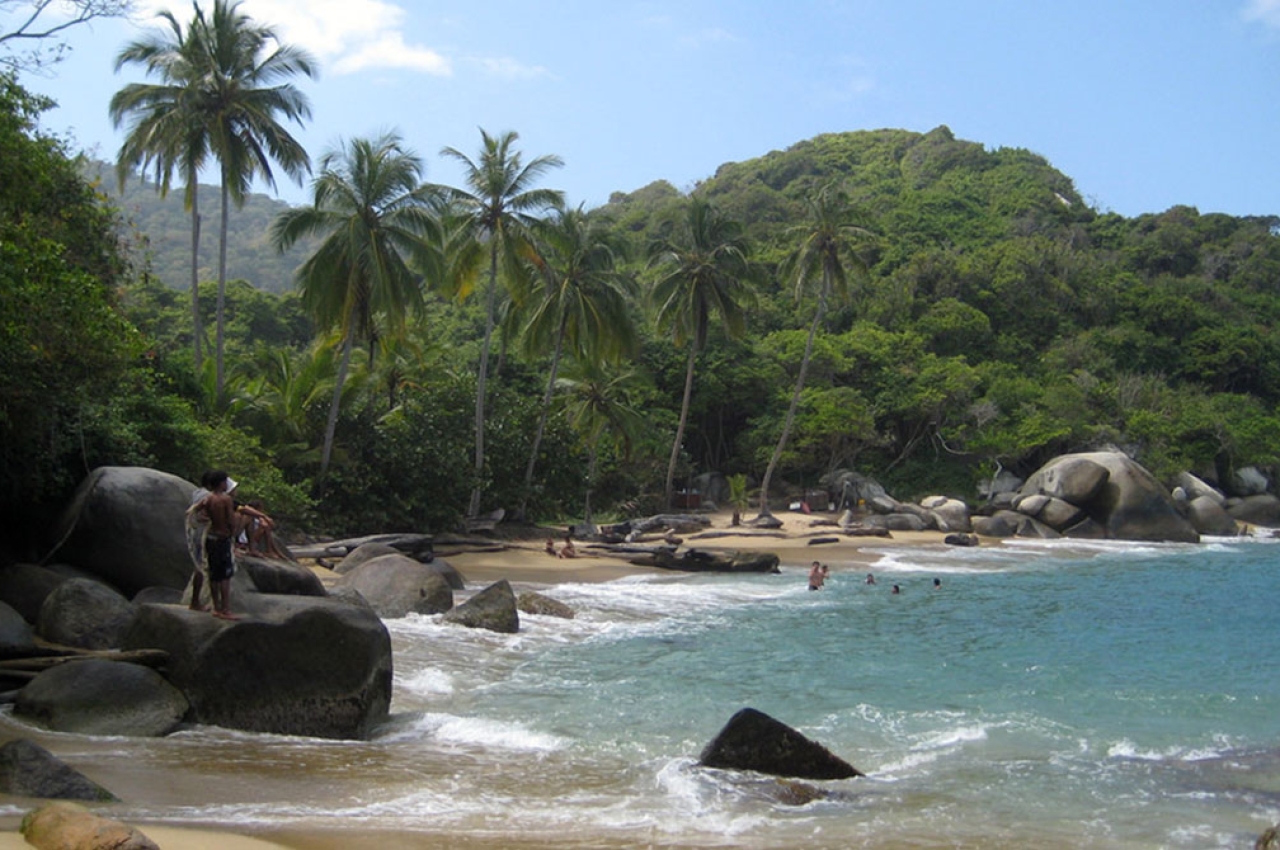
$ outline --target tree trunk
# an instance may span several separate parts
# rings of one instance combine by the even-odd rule
[[[528,501],[532,487],[537,457],[549,415],[558,368],[562,353],[567,323],[567,314],[562,312],[547,384],[544,394],[541,413],[535,433],[528,463],[526,468],[520,506],[516,518],[522,522],[526,519]]]
[[[584,510],[584,524],[594,528],[592,502],[594,484],[598,461],[598,450],[599,434],[590,443]]]
[[[191,188],[192,216],[191,261],[191,275],[190,288],[192,301],[193,341],[193,357],[195,373],[198,381],[202,370],[203,361],[202,338],[202,325],[199,298],[199,247],[201,223],[198,204],[198,177],[192,173],[188,178],[188,184]]]
[[[761,483],[759,517],[772,516],[768,504],[769,488],[773,474],[783,452],[793,426],[811,357],[814,341],[825,311],[826,297],[826,286],[820,295],[818,303],[808,336],[796,383],[781,435],[772,455]]]
[[[484,439],[485,409],[488,363],[494,322],[497,282],[497,249],[496,236],[491,233],[489,289],[487,297],[486,322],[477,381],[477,390],[475,420],[475,437],[474,480],[467,513],[467,519],[475,519],[480,512],[485,454]]]
[[[349,366],[351,356],[354,346],[349,332],[344,336],[342,354],[339,365],[338,372],[335,378],[335,386],[327,419],[323,445],[320,470],[317,481],[317,485],[324,481],[329,466],[334,442],[342,392]]]
[[[687,420],[689,410],[697,350],[697,346],[691,339],[680,418],[673,445],[666,477],[664,496],[664,503],[668,510],[673,507],[674,485],[674,477]]]
[[[218,284],[216,308],[216,338],[215,342],[216,372],[215,382],[216,402],[220,410],[224,399],[224,327],[226,276],[226,265],[229,211],[229,191],[225,174],[221,186],[220,237],[218,272]]]

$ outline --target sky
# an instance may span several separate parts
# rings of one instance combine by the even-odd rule
[[[296,83],[312,102],[312,120],[293,131],[314,158],[349,139],[394,131],[426,162],[426,180],[459,186],[460,167],[439,153],[446,145],[476,158],[482,128],[492,134],[515,130],[524,159],[554,153],[565,162],[539,185],[563,190],[569,203],[590,208],[661,179],[687,192],[725,163],[752,159],[824,133],[893,128],[922,132],[946,124],[960,140],[1034,151],[1072,179],[1081,195],[1096,209],[1134,216],[1181,204],[1234,215],[1280,215],[1280,0],[686,0],[243,0],[242,11],[275,28],[284,42],[305,48],[319,61],[319,78]],[[112,160],[124,136],[107,119],[108,99],[125,83],[146,79],[135,70],[114,71],[114,58],[124,45],[156,25],[154,10],[167,7],[184,22],[191,18],[191,0],[139,0],[135,21],[102,20],[67,31],[71,55],[43,76],[26,75],[23,84],[59,102],[42,125],[95,155]],[[278,195],[291,203],[306,203],[309,190],[278,174]]]

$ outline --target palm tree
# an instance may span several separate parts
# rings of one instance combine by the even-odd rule
[[[127,123],[127,136],[117,155],[117,177],[122,188],[132,170],[151,171],[162,197],[169,191],[175,168],[185,181],[184,208],[191,212],[191,287],[194,370],[198,376],[203,370],[201,313],[199,307],[199,260],[200,220],[198,200],[198,175],[209,154],[210,137],[196,95],[203,60],[196,26],[185,29],[168,10],[158,13],[168,30],[155,32],[125,46],[116,57],[115,68],[118,73],[127,64],[138,64],[161,79],[161,83],[132,83],[123,87],[110,101],[109,114],[116,129]]]
[[[614,229],[598,216],[591,216],[580,207],[575,210],[560,210],[549,220],[535,223],[533,233],[535,250],[531,261],[539,283],[530,306],[524,334],[526,350],[531,353],[551,347],[551,363],[540,415],[526,469],[518,518],[525,519],[539,449],[550,409],[561,359],[567,345],[577,359],[616,358],[635,350],[636,336],[629,310],[631,292],[630,279],[617,268],[626,248]]]
[[[740,224],[724,217],[713,205],[703,199],[693,199],[688,205],[682,227],[674,239],[663,239],[652,248],[651,263],[659,272],[651,293],[658,307],[657,321],[659,326],[669,328],[676,346],[689,345],[681,412],[667,471],[664,494],[665,505],[672,506],[674,477],[688,417],[697,355],[705,344],[713,315],[718,314],[731,336],[740,336],[745,330],[745,309],[753,294],[749,284],[754,274]]]
[[[867,275],[867,266],[854,251],[855,245],[871,234],[861,223],[863,216],[852,204],[846,192],[833,183],[828,183],[807,199],[808,221],[790,229],[801,237],[801,242],[788,260],[797,300],[817,281],[817,300],[794,390],[782,430],[761,483],[759,517],[771,516],[768,504],[769,485],[792,429],[811,358],[815,338],[830,301],[847,302],[850,293],[849,282],[850,272],[858,276]]]
[[[312,183],[312,205],[286,210],[271,224],[271,239],[281,251],[305,236],[316,235],[323,241],[295,273],[304,306],[321,327],[339,327],[342,350],[326,425],[319,477],[322,482],[329,466],[342,392],[355,342],[369,342],[371,362],[374,342],[380,334],[378,319],[386,321],[384,332],[394,337],[403,333],[405,315],[418,310],[423,300],[418,278],[408,263],[424,255],[423,237],[436,229],[420,183],[423,166],[419,157],[403,148],[398,135],[387,134],[373,140],[356,139],[326,153],[319,162],[320,174]]]
[[[580,359],[570,358],[566,363],[564,377],[557,382],[566,395],[569,423],[583,436],[588,448],[588,463],[584,511],[584,524],[593,525],[592,498],[598,467],[599,450],[604,436],[609,435],[620,445],[625,456],[630,456],[633,443],[646,427],[647,419],[644,412],[633,402],[641,385],[640,375],[633,369],[611,370],[606,362],[595,358]]]
[[[300,183],[311,168],[305,148],[281,125],[277,115],[300,124],[311,116],[308,98],[286,80],[300,75],[315,76],[315,62],[305,51],[280,43],[274,28],[260,25],[239,11],[239,0],[215,0],[212,14],[207,19],[197,3],[190,31],[194,31],[201,47],[199,75],[193,82],[196,107],[208,132],[209,149],[219,162],[221,208],[215,348],[219,393],[222,389],[227,237],[230,202],[241,206],[255,178],[261,178],[272,190],[276,187],[271,163],[276,161],[288,176]]]
[[[526,243],[528,226],[534,219],[534,214],[563,205],[563,194],[555,190],[535,188],[535,183],[551,169],[562,166],[564,162],[556,155],[539,156],[525,165],[521,153],[512,149],[519,135],[511,130],[494,137],[481,129],[482,145],[478,161],[473,161],[455,148],[445,147],[441,153],[462,163],[466,188],[437,187],[448,201],[466,211],[474,238],[485,241],[489,249],[489,275],[486,299],[486,321],[478,373],[475,424],[474,482],[467,513],[468,520],[479,516],[485,456],[484,445],[485,398],[487,389],[488,365],[495,314],[499,255],[513,256],[518,246]]]

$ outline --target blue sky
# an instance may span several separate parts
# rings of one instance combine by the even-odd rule
[[[320,79],[299,84],[312,100],[313,120],[296,134],[315,157],[342,138],[395,130],[426,160],[429,181],[457,183],[457,166],[438,155],[444,145],[475,155],[481,127],[492,133],[515,129],[526,157],[554,153],[566,160],[542,185],[565,190],[570,204],[600,205],[615,191],[631,191],[662,178],[687,191],[723,163],[753,158],[825,132],[897,128],[923,132],[944,123],[962,140],[1036,151],[1075,181],[1078,191],[1097,208],[1132,216],[1181,204],[1237,215],[1280,214],[1280,0],[769,0],[560,0],[556,2],[486,0],[244,0],[242,10],[318,57]],[[189,19],[190,2],[143,0],[139,23],[100,21],[71,33],[72,56],[47,75],[23,81],[62,104],[43,123],[99,156],[112,159],[121,140],[105,115],[110,94],[139,75],[112,72],[115,53],[155,20],[147,14],[161,4]],[[283,181],[279,195],[292,202],[304,202],[307,191]]]

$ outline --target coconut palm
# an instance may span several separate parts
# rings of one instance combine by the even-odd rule
[[[707,201],[696,198],[690,201],[680,228],[674,236],[657,242],[651,251],[651,265],[659,271],[651,293],[658,308],[657,325],[669,330],[676,346],[689,345],[680,417],[673,444],[665,482],[664,499],[668,507],[672,506],[674,478],[689,411],[697,355],[705,345],[712,318],[718,315],[730,335],[736,337],[745,332],[745,311],[753,296],[751,285],[754,273],[740,224],[725,217]]]
[[[612,359],[635,351],[636,335],[629,310],[630,298],[633,294],[630,279],[618,267],[626,248],[616,231],[599,216],[591,216],[581,208],[557,211],[549,220],[534,223],[532,264],[538,283],[527,306],[528,316],[523,337],[527,354],[551,351],[551,363],[540,415],[526,469],[518,518],[525,517],[539,450],[550,409],[562,355],[567,347],[579,359]]]
[[[117,155],[117,176],[121,186],[135,169],[151,173],[162,196],[168,193],[176,169],[185,182],[184,207],[191,212],[191,268],[190,289],[192,306],[194,367],[197,375],[203,373],[202,326],[199,304],[199,265],[200,221],[198,198],[198,176],[209,155],[210,137],[196,94],[203,60],[198,27],[185,28],[169,11],[158,13],[166,27],[129,44],[117,54],[115,66],[117,73],[126,65],[141,65],[149,75],[158,76],[160,83],[129,83],[110,100],[109,113],[115,129],[127,124],[126,138]]]
[[[563,194],[555,190],[536,188],[535,183],[551,169],[562,166],[564,162],[556,155],[539,156],[525,164],[519,151],[512,149],[519,136],[512,130],[493,137],[481,129],[482,143],[479,158],[474,161],[456,149],[446,146],[441,155],[456,159],[463,167],[465,188],[437,187],[450,203],[466,212],[474,239],[487,243],[489,250],[489,271],[486,298],[486,317],[477,382],[475,429],[474,481],[467,513],[468,520],[479,516],[485,458],[484,441],[485,402],[489,360],[496,305],[499,256],[513,257],[519,246],[526,243],[528,227],[536,214],[563,204]]]
[[[807,199],[808,220],[790,230],[802,240],[788,261],[797,299],[801,298],[817,283],[816,304],[796,382],[782,430],[761,483],[759,515],[763,517],[771,515],[768,503],[770,482],[791,433],[810,362],[816,335],[831,301],[846,303],[850,295],[849,279],[851,275],[865,277],[868,267],[853,249],[871,234],[862,224],[864,217],[851,201],[847,193],[834,183],[828,183]]]
[[[418,278],[409,265],[426,254],[422,239],[436,229],[420,181],[423,168],[420,158],[403,147],[398,135],[388,133],[374,140],[354,139],[326,153],[319,162],[320,174],[312,183],[312,205],[285,210],[271,225],[271,239],[281,251],[308,235],[322,239],[314,253],[296,271],[296,281],[302,292],[302,303],[322,328],[339,327],[342,350],[325,431],[319,477],[322,481],[330,463],[341,397],[355,343],[368,342],[371,362],[374,342],[381,333],[395,337],[403,333],[405,316],[419,309],[423,300]]]
[[[642,433],[648,421],[644,412],[634,401],[640,390],[642,383],[639,373],[628,367],[618,369],[597,358],[578,359],[570,357],[566,363],[563,376],[557,382],[565,396],[569,424],[583,437],[588,449],[588,462],[584,510],[584,524],[593,525],[592,497],[596,480],[600,447],[606,437],[615,441],[629,458],[633,443]]]

